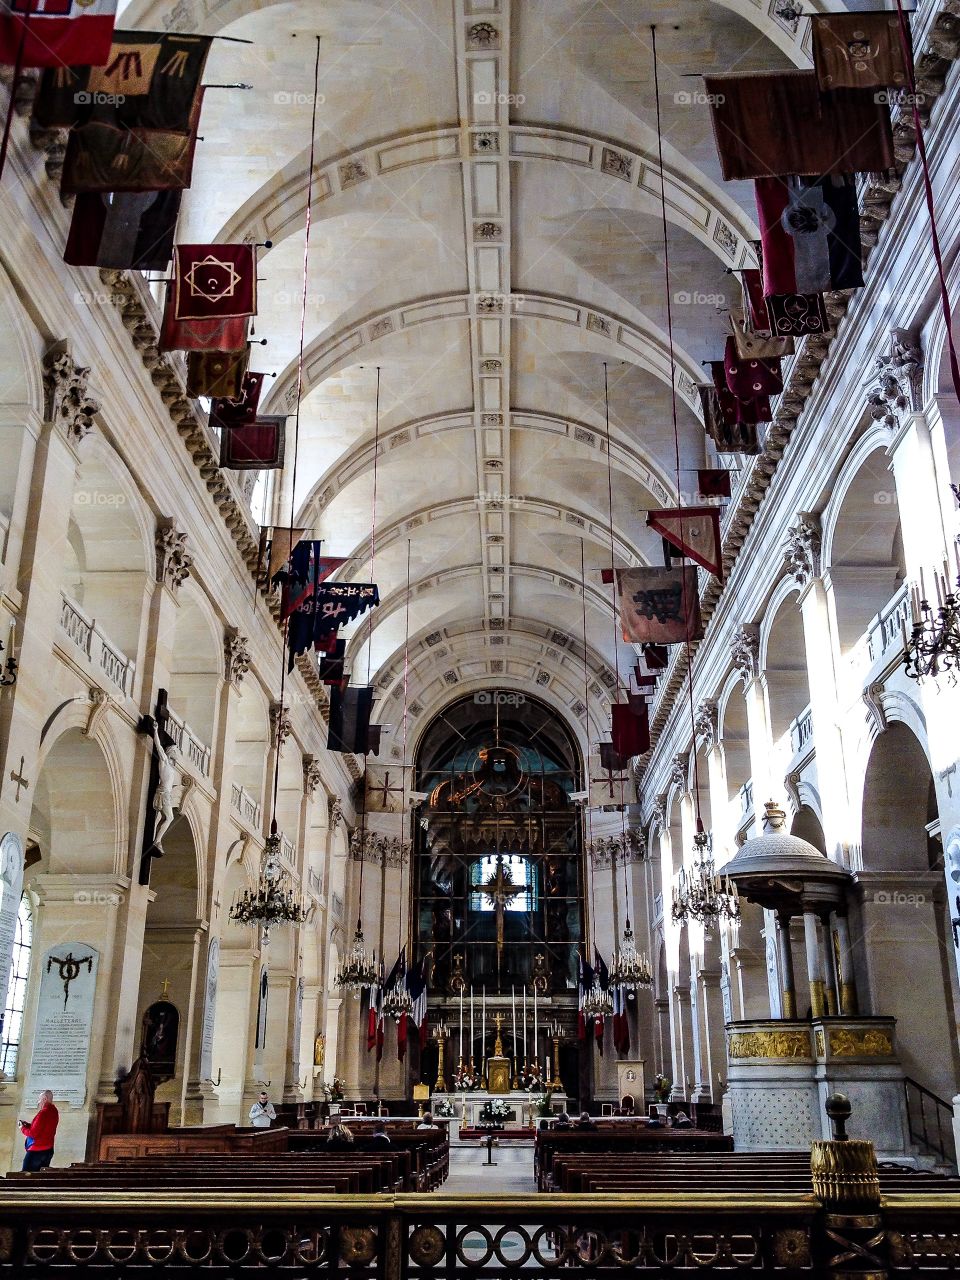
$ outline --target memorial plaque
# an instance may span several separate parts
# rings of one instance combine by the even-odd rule
[[[46,951],[42,958],[37,1015],[30,1066],[25,1092],[28,1099],[46,1088],[51,1090],[57,1103],[66,1101],[79,1108],[85,1102],[87,1074],[99,954],[96,949],[84,943],[65,941]]]
[[[220,945],[218,938],[211,938],[208,945],[207,968],[203,1017],[201,1037],[200,1074],[202,1080],[211,1080],[213,1075],[213,1051],[219,971]]]
[[[5,1008],[11,968],[17,921],[22,892],[24,853],[22,841],[15,833],[7,832],[0,840],[0,1030],[2,1030],[2,1013]]]

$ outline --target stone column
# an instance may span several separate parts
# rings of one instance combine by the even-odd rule
[[[721,1001],[721,973],[716,970],[702,969],[698,975],[701,1000],[701,1023],[703,1047],[701,1051],[702,1073],[698,1091],[699,1100],[714,1101],[718,1098],[717,1078],[726,1061],[725,1021]]]
[[[658,1063],[657,1070],[659,1074],[666,1074],[668,1068],[673,1069],[671,1035],[670,1001],[666,998],[657,998],[654,1003],[656,1012]]]
[[[844,759],[840,732],[835,659],[838,649],[832,630],[826,587],[822,576],[820,519],[815,514],[800,512],[796,523],[789,532],[784,554],[785,567],[800,586],[799,605],[802,619],[818,784],[827,852],[837,861],[843,861],[848,803]]]
[[[790,933],[790,917],[784,913],[778,913],[777,940],[782,1002],[782,1018],[794,1021],[797,1017],[797,1006],[792,947]]]
[[[805,908],[803,915],[807,968],[812,1016],[819,1019],[827,1013],[818,918],[815,912]]]
[[[781,781],[773,779],[770,769],[772,754],[772,742],[766,698],[764,678],[759,666],[759,628],[752,624],[741,626],[735,634],[731,650],[734,662],[743,674],[745,683],[744,696],[746,704],[754,815],[754,834],[763,835],[763,806],[768,799],[779,799],[783,790]]]
[[[840,976],[840,1014],[850,1016],[857,1016],[859,1009],[854,973],[847,915],[834,911],[831,916],[832,925],[836,933]]]
[[[671,1100],[684,1102],[687,1098],[687,1072],[692,1062],[692,1045],[690,1035],[690,987],[678,983],[673,987],[674,999],[673,1004],[675,1009],[673,1054],[674,1058],[674,1073]],[[687,1017],[683,1016],[686,1009]]]
[[[833,937],[830,916],[828,911],[820,917],[820,936],[822,947],[822,961],[826,984],[825,991],[827,1016],[834,1016],[838,1015],[840,1004],[836,976],[836,968],[833,951]]]

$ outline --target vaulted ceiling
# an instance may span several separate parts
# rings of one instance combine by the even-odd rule
[[[253,42],[215,42],[205,79],[211,83],[246,82],[250,88],[207,93],[196,170],[178,235],[184,240],[270,239],[273,247],[261,255],[258,366],[276,373],[265,408],[290,410],[296,402],[315,39],[321,42],[303,386],[296,468],[295,518],[351,561],[341,576],[378,581],[383,602],[349,637],[355,679],[378,684],[381,720],[400,724],[408,632],[407,696],[416,722],[453,694],[484,685],[536,689],[594,740],[604,731],[611,691],[636,657],[617,637],[610,589],[598,572],[611,558],[604,364],[609,384],[614,560],[618,565],[660,561],[659,541],[646,531],[643,510],[675,501],[677,489],[650,22],[657,23],[670,281],[673,309],[681,490],[695,489],[690,471],[707,460],[695,388],[701,360],[721,354],[734,282],[727,269],[750,261],[756,231],[750,186],[721,183],[702,82],[686,73],[806,65],[809,24],[778,15],[780,0],[139,0],[121,5],[121,25],[203,31]],[[293,478],[289,464],[274,496],[273,518],[288,522]],[[587,676],[583,662],[581,557],[586,568]],[[376,369],[380,370],[380,430],[375,440]]]

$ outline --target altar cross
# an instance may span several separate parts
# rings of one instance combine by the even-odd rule
[[[514,885],[509,869],[504,866],[502,855],[498,854],[496,860],[496,873],[482,887],[485,895],[493,905],[496,917],[496,935],[498,978],[500,973],[504,940],[504,915],[510,901],[514,896],[526,892],[526,885]]]

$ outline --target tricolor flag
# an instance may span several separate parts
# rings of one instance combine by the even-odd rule
[[[0,0],[0,63],[27,67],[58,67],[80,64],[90,67],[104,65],[109,58],[118,0]]]
[[[399,955],[384,984],[384,994],[388,995],[392,990],[400,991],[406,988],[406,961],[405,948],[401,948]],[[397,1052],[398,1060],[403,1061],[405,1055],[407,1032],[407,1016],[404,1012],[398,1021],[397,1030]]]
[[[629,1054],[630,1046],[630,1035],[627,1008],[627,1002],[626,987],[622,984],[617,984],[613,990],[613,1044],[618,1055],[625,1056]]]
[[[377,1061],[381,1061],[384,1041],[384,1022],[383,1001],[384,993],[383,968],[381,962],[377,983],[369,989],[368,1023],[367,1030],[367,1052],[377,1049]]]
[[[597,983],[603,991],[607,991],[609,987],[609,974],[607,966],[597,948],[595,946],[594,972]],[[603,1043],[605,1020],[603,1014],[594,1017],[594,1036],[601,1056],[603,1056]]]

